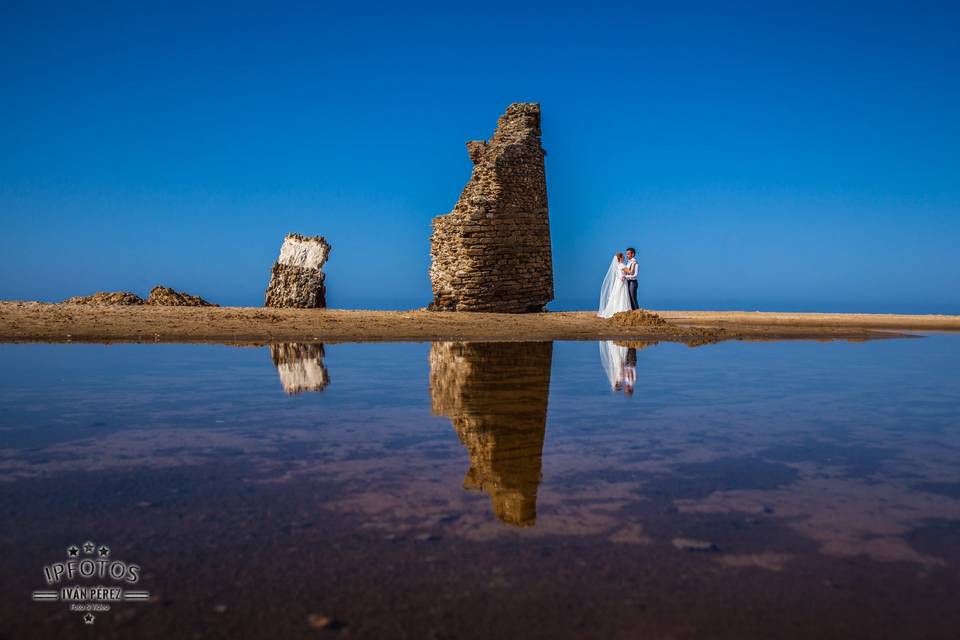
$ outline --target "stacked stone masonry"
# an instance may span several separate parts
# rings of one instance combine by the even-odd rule
[[[467,149],[474,166],[471,177],[452,212],[433,219],[430,273],[434,296],[430,309],[441,310],[503,312],[516,313],[541,311],[553,297],[552,259],[544,162],[545,152],[541,146],[540,105],[533,103],[514,103],[507,108],[490,140],[467,142]]]

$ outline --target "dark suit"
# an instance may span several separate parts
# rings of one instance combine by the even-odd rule
[[[637,294],[638,284],[636,279],[639,271],[639,266],[635,258],[629,258],[626,264],[628,268],[632,267],[632,276],[625,274],[627,287],[630,300],[631,309],[635,310],[639,309]]]

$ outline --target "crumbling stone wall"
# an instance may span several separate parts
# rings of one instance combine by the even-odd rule
[[[430,273],[434,296],[430,309],[441,310],[508,312],[513,313],[540,311],[554,297],[551,248],[544,163],[545,152],[541,146],[540,105],[535,103],[513,103],[507,109],[490,140],[467,142],[467,150],[474,165],[471,178],[451,213],[433,218]]]
[[[503,522],[518,526],[532,526],[536,520],[537,495],[541,474],[552,356],[552,342],[473,343],[463,342],[433,342],[430,353],[430,384],[433,413],[449,417],[470,458],[470,467],[464,478],[464,489],[486,492],[490,495],[495,516]]]
[[[330,244],[322,236],[308,236],[293,233],[286,235],[277,261],[273,266],[270,281],[266,290],[264,307],[321,308],[326,307],[325,292],[325,275],[322,270],[331,250]]]

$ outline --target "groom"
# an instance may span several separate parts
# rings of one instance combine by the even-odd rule
[[[630,300],[631,310],[637,310],[639,307],[637,299],[637,291],[638,285],[637,281],[638,269],[638,264],[635,258],[636,253],[633,247],[629,247],[625,252],[627,260],[624,267],[621,270],[627,285]]]

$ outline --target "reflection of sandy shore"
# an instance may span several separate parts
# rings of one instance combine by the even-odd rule
[[[526,340],[643,338],[672,339],[651,327],[622,328],[596,317],[592,312],[562,312],[525,315],[412,311],[368,311],[187,307],[115,307],[47,304],[27,302],[0,302],[0,341],[169,341],[264,342],[451,339],[466,340]],[[926,315],[757,313],[661,311],[663,318],[678,324],[726,328],[732,337],[763,339],[794,338],[855,338],[883,337],[896,330],[960,330],[960,316]]]

